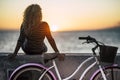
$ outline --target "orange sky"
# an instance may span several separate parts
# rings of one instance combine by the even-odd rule
[[[23,13],[26,7],[31,4],[34,3],[40,4],[41,8],[42,6],[43,20],[48,22],[52,30],[53,30],[53,26],[54,28],[55,26],[54,31],[59,30],[57,31],[62,31],[79,30],[86,30],[99,29],[106,28],[110,26],[116,25],[119,21],[120,23],[120,0],[0,0],[0,29],[19,29],[20,27],[21,22],[22,24]]]

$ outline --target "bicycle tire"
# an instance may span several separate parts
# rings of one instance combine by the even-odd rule
[[[120,80],[120,67],[118,66],[111,66],[109,67],[105,67],[107,68],[103,69],[106,76],[107,80]],[[94,74],[93,75],[90,80],[104,80],[101,74],[100,70],[99,70]]]
[[[23,66],[21,66],[17,69],[14,71],[13,72],[10,77],[9,80],[39,80],[39,78],[41,74],[42,70],[46,70],[46,68],[42,67],[38,64],[34,64],[34,65],[29,63],[28,65],[26,64],[24,64],[28,66],[21,65]],[[42,79],[43,80],[56,80],[56,79],[52,72],[50,71],[48,71],[44,76]]]

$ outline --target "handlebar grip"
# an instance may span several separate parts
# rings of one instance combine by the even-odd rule
[[[84,40],[85,40],[89,37],[79,37],[79,39]]]

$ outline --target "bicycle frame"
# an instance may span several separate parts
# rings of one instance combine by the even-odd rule
[[[79,80],[83,80],[83,79],[86,74],[91,68],[97,64],[98,67],[100,72],[101,72],[101,74],[103,78],[103,80],[107,80],[106,76],[103,70],[102,66],[101,66],[96,54],[95,50],[99,47],[100,47],[100,43],[103,45],[105,45],[103,43],[97,41],[96,39],[89,36],[87,37],[79,37],[79,39],[84,40],[86,40],[85,44],[86,43],[95,43],[96,45],[93,49],[92,47],[93,55],[93,56],[88,58],[85,60],[80,64],[79,65],[73,73],[67,77],[63,79],[62,78],[60,74],[57,66],[55,60],[52,60],[53,65],[51,67],[47,68],[42,67],[43,69],[43,73],[42,71],[40,78],[39,76],[39,80],[41,80],[43,77],[47,72],[52,72],[50,70],[54,68],[57,75],[57,78],[52,74],[52,75],[54,78],[54,80],[57,80],[58,77],[59,80],[67,80],[71,79],[74,75],[76,75],[77,72],[81,69],[84,64],[93,59],[95,59],[95,62],[94,62],[84,70],[84,71],[81,75],[79,79]],[[38,65],[36,64],[37,65],[32,65],[34,66]],[[35,64],[34,62],[33,64]],[[30,64],[29,66],[31,66]],[[41,67],[40,65],[39,67]]]
[[[83,61],[71,75],[63,79],[62,79],[56,64],[55,60],[52,60],[53,66],[50,67],[46,69],[42,75],[40,76],[39,80],[43,79],[41,78],[46,74],[44,73],[48,73],[46,72],[53,68],[55,69],[57,76],[59,80],[68,80],[72,78],[79,70],[80,69],[81,69],[84,64],[91,60],[95,58],[95,62],[94,62],[89,66],[88,66],[84,72],[82,74],[79,79],[80,80],[82,80],[87,72],[94,66],[97,64],[98,64],[99,69],[101,72],[104,80],[107,80],[104,73],[102,68],[100,64],[99,66],[99,61],[98,61],[96,56],[91,56],[93,57],[90,57]]]

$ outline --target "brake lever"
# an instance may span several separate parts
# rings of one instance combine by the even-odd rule
[[[88,44],[93,42],[90,40],[88,40],[82,43],[83,44],[87,43]]]
[[[91,43],[88,41],[86,41],[81,44],[83,44],[87,43],[87,44]]]
[[[87,41],[86,41],[81,44],[83,44],[87,43]]]

